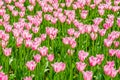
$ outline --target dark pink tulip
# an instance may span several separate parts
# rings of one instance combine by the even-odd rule
[[[66,66],[66,64],[62,62],[57,62],[53,64],[52,63],[52,67],[53,67],[55,72],[58,73],[65,70]]]
[[[76,67],[79,72],[85,71],[84,70],[86,66],[86,64],[82,62],[76,62]]]
[[[30,62],[29,60],[26,64],[26,67],[31,71],[32,71],[36,68],[36,64],[32,59]]]
[[[51,62],[54,60],[54,54],[48,54],[47,57],[48,61]]]
[[[6,48],[2,50],[4,51],[3,52],[5,56],[10,56],[12,51],[12,48]]]
[[[87,72],[83,72],[83,76],[84,80],[92,80],[93,73],[90,71],[85,71]]]
[[[80,50],[78,54],[78,56],[79,60],[83,62],[85,59],[86,58],[88,57],[88,52],[83,51],[85,50]]]
[[[8,80],[8,76],[6,75],[4,74],[6,73],[0,72],[0,79],[3,80]]]
[[[36,63],[40,62],[41,58],[41,55],[40,54],[36,54],[35,56],[34,54],[34,59]]]
[[[32,27],[33,34],[34,33],[38,33],[39,31],[39,27]]]

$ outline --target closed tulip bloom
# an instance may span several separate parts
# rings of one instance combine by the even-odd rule
[[[18,37],[16,40],[16,44],[18,48],[19,47],[21,46],[23,42],[23,38],[22,37]]]
[[[40,51],[41,56],[47,56],[48,52],[48,48],[45,46],[38,48],[39,53]]]
[[[78,54],[78,58],[81,59],[79,60],[83,62],[85,59],[86,58],[88,57],[88,52],[86,52],[82,50],[80,50]]]
[[[68,33],[71,37],[73,35],[75,31],[74,28],[70,28],[69,30],[68,28]]]
[[[68,49],[67,51],[68,55],[73,55],[73,54],[75,51],[71,49]]]
[[[96,34],[98,33],[92,33],[94,32],[90,33],[90,36],[92,40],[96,40],[98,35]]]
[[[79,72],[85,71],[84,70],[86,66],[86,64],[82,62],[76,62],[76,67]]]
[[[10,56],[12,51],[12,48],[6,48],[2,50],[4,51],[3,52],[5,56]]]
[[[96,24],[97,26],[104,20],[101,18],[95,18],[93,21],[95,26]]]
[[[30,76],[23,78],[23,80],[32,80],[32,77]]]
[[[18,16],[18,11],[14,10],[12,12],[13,17],[14,16]]]
[[[27,68],[31,71],[32,71],[36,68],[36,64],[32,59],[30,62],[29,60],[26,64]]]
[[[54,54],[48,54],[47,57],[48,61],[51,62],[54,60]]]
[[[62,62],[57,62],[53,64],[52,63],[52,67],[53,67],[55,72],[58,73],[65,70],[66,66],[66,64]]]
[[[41,55],[40,54],[36,54],[35,56],[34,54],[34,59],[36,63],[40,62],[41,58]]]
[[[2,68],[2,66],[0,66],[0,71]]]
[[[84,80],[92,80],[93,73],[90,71],[85,71],[87,72],[83,72],[83,76]]]
[[[120,43],[119,41],[114,41],[114,43],[113,41],[114,45],[116,48],[119,47]]]

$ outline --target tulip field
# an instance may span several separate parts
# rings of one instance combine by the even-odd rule
[[[120,80],[120,0],[0,0],[0,80]]]

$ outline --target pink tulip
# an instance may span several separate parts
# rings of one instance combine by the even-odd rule
[[[96,40],[96,39],[98,35],[97,34],[92,32],[91,34],[90,32],[90,36],[92,40]]]
[[[57,62],[53,64],[52,63],[52,67],[53,67],[55,72],[58,73],[65,70],[66,64],[62,62]]]
[[[8,76],[6,75],[4,74],[6,73],[0,72],[0,79],[3,80],[8,80]]]
[[[22,37],[18,37],[16,40],[16,44],[18,48],[19,47],[21,46],[23,42],[23,38]]]
[[[86,64],[82,62],[76,62],[76,67],[79,72],[85,71],[84,70],[86,66]]]
[[[29,11],[33,11],[34,10],[34,6],[32,5],[31,5],[27,6],[27,7]]]
[[[2,50],[4,51],[3,52],[5,56],[10,56],[12,51],[12,48],[6,48]]]
[[[93,56],[89,57],[89,62],[90,66],[96,66],[97,64],[97,58]]]
[[[74,33],[74,37],[77,38],[80,36],[80,32],[79,31],[75,31]]]
[[[85,32],[89,34],[92,30],[92,26],[90,25],[86,25],[85,30]]]
[[[114,66],[114,64],[115,66],[114,61],[111,61],[107,62],[107,63],[104,67],[104,73],[107,75],[112,77],[113,78],[117,75],[118,71],[119,70],[115,70]]]
[[[36,65],[36,64],[32,59],[30,62],[29,60],[26,64],[27,68],[31,71],[33,71],[35,69]]]
[[[95,26],[96,24],[97,26],[104,20],[101,18],[95,18],[93,21]]]
[[[54,54],[48,54],[47,57],[48,61],[51,62],[54,60]]]
[[[104,55],[102,54],[97,54],[96,56],[97,60],[97,64],[100,65],[104,59]]]
[[[11,3],[13,1],[11,0],[5,0],[5,3]]]
[[[18,11],[14,10],[12,12],[13,17],[14,16],[18,16]]]
[[[8,42],[9,41],[6,41],[2,40],[1,43],[2,48],[5,48],[7,46]]]
[[[108,39],[104,39],[104,44],[106,47],[110,47],[112,45],[112,41]]]
[[[73,35],[75,31],[74,28],[70,28],[69,30],[68,28],[68,33],[71,37]]]
[[[30,75],[29,77],[26,77],[22,80],[32,80],[32,77]]]
[[[116,50],[112,49],[109,49],[109,54],[110,56],[114,56],[116,54]]]
[[[41,34],[41,36],[40,36],[42,41],[45,41],[47,36],[46,34]]]
[[[117,20],[117,24],[119,28],[120,26],[120,18],[118,16]]]
[[[32,45],[32,40],[25,40],[25,46],[27,47],[31,47]]]
[[[90,8],[95,9],[96,5],[95,4],[91,4],[90,7]]]
[[[41,56],[47,56],[48,52],[48,48],[45,46],[38,48],[39,53],[40,51]]]
[[[116,50],[116,54],[115,54],[117,58],[120,58],[120,50]]]
[[[39,31],[39,27],[32,27],[33,34],[34,33],[38,33]]]
[[[83,76],[84,80],[92,80],[93,73],[90,71],[85,71],[87,72],[83,72]]]
[[[106,10],[101,9],[100,11],[98,8],[98,13],[101,15],[99,16],[103,16],[105,11]]]
[[[80,50],[78,54],[78,58],[81,59],[79,60],[83,62],[85,59],[86,58],[88,57],[88,52],[83,51],[85,50]]]
[[[87,19],[86,18],[88,14],[88,11],[86,10],[82,10],[81,14],[81,18],[83,19]]]
[[[98,31],[100,35],[100,36],[104,36],[106,32],[106,29],[99,29]]]
[[[115,47],[119,47],[120,43],[119,41],[115,41],[113,42]]]
[[[34,59],[36,63],[40,62],[41,58],[41,55],[40,54],[36,54],[35,56],[34,54]]]

